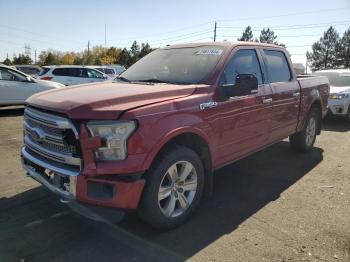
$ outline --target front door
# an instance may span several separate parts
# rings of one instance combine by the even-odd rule
[[[219,103],[217,109],[217,113],[212,121],[216,134],[220,137],[218,141],[218,145],[219,158],[217,161],[218,165],[222,165],[242,157],[251,152],[261,148],[268,143],[270,126],[270,115],[272,108],[270,101],[271,97],[271,90],[269,85],[265,83],[262,72],[260,62],[255,49],[240,48],[235,50],[232,57],[226,66],[220,81],[220,85],[225,84],[235,84],[236,78],[238,74],[254,74],[258,80],[258,90],[252,90],[252,94],[244,96],[231,97],[225,101]]]

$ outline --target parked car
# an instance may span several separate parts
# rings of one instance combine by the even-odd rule
[[[326,115],[329,84],[326,77],[313,77],[297,79],[287,51],[282,46],[243,42],[234,43],[224,42],[211,42],[169,46],[158,49],[141,59],[120,75],[116,81],[79,86],[34,96],[29,99],[24,118],[25,130],[25,144],[21,151],[24,168],[28,175],[59,195],[64,202],[89,209],[95,207],[113,209],[137,210],[142,219],[156,228],[170,228],[185,222],[197,207],[203,195],[210,195],[213,181],[213,171],[289,137],[293,149],[304,152],[312,149],[317,135],[321,133],[321,118]],[[50,127],[44,136],[40,129]]]
[[[89,68],[93,68],[107,75],[112,79],[114,79],[117,75],[113,68],[105,66],[89,66]]]
[[[8,66],[0,65],[0,106],[24,104],[26,99],[32,95],[39,92],[52,89],[56,89],[65,86],[55,82],[51,82],[39,80],[33,78],[23,73]]]
[[[14,65],[13,67],[18,70],[28,75],[29,75],[34,78],[37,78],[38,74],[41,72],[41,68],[39,66],[33,65]]]
[[[336,69],[334,70],[323,70],[314,72],[313,75],[318,76],[325,76],[329,79],[330,85],[330,96],[328,101],[329,107],[329,114],[332,116],[337,116],[344,117],[350,123],[350,69]]]
[[[126,70],[124,66],[116,64],[112,65],[109,65],[109,67],[113,68],[116,74],[117,75],[118,75],[125,71]]]
[[[95,82],[100,82],[108,80],[111,80],[111,78],[105,74],[95,69],[82,66],[71,66],[59,65],[61,66],[56,66],[44,67],[44,69],[39,75],[40,80],[49,80],[61,83],[67,86]]]

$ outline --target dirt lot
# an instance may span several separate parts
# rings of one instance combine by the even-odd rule
[[[340,121],[327,121],[313,151],[306,154],[297,154],[291,151],[287,142],[283,141],[270,148],[222,169],[216,172],[214,194],[212,198],[203,202],[195,216],[185,225],[169,232],[159,232],[152,230],[130,213],[120,224],[93,223],[82,218],[74,213],[49,192],[34,181],[25,177],[20,165],[19,150],[22,143],[22,109],[0,109],[0,162],[2,170],[0,177],[0,261],[163,261],[180,261],[188,259],[192,261],[350,261],[350,125]]]

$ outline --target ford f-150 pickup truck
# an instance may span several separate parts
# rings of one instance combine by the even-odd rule
[[[102,207],[109,210],[135,210],[144,221],[157,228],[171,228],[184,222],[198,206],[201,198],[206,195],[211,196],[213,171],[289,137],[292,148],[298,151],[310,151],[317,136],[321,131],[321,120],[327,112],[327,101],[329,94],[329,83],[326,77],[311,77],[296,79],[288,52],[282,47],[274,45],[243,42],[213,42],[169,46],[154,51],[133,65],[112,82],[87,84],[40,93],[28,99],[24,115],[24,145],[21,150],[22,164],[28,175],[59,195],[63,201],[76,203],[85,207]]]

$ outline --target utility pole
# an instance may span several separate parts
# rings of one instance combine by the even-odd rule
[[[90,42],[88,40],[88,45],[87,54],[88,58],[90,54]]]
[[[107,47],[106,40],[106,23],[105,26],[105,47]]]
[[[35,66],[37,63],[37,51],[35,48],[35,54],[34,59],[35,57],[34,62]]]
[[[215,20],[214,31],[214,42],[216,42],[216,35],[217,27],[217,23]]]

